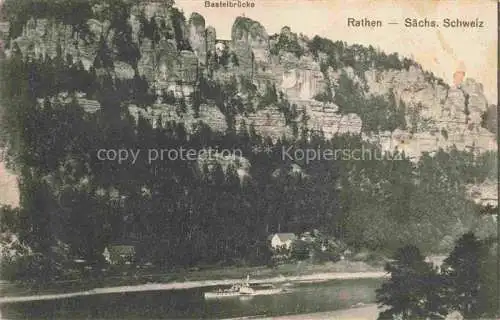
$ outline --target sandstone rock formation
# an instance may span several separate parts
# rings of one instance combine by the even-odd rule
[[[405,103],[408,109],[406,123],[415,127],[412,134],[408,134],[403,142],[393,134],[386,133],[378,137],[382,146],[387,149],[397,146],[411,156],[418,158],[422,152],[431,152],[442,148],[446,150],[454,145],[459,149],[473,149],[479,151],[496,150],[496,135],[481,126],[481,114],[487,111],[488,105],[481,86],[472,79],[467,79],[463,85],[449,87],[435,80],[429,80],[422,69],[412,66],[408,71],[402,70],[397,71],[393,70],[383,71],[369,70],[365,75],[370,92],[376,94],[385,94],[392,89],[398,98]],[[412,124],[413,120],[408,116],[412,111],[416,111],[418,115],[418,122]]]
[[[468,185],[468,195],[470,199],[479,204],[485,205],[498,206],[498,182],[487,179],[479,185],[474,185],[472,184]]]
[[[431,152],[441,148],[447,149],[454,145],[461,149],[496,150],[496,136],[482,127],[483,114],[491,108],[485,98],[482,86],[472,79],[467,79],[459,86],[449,86],[416,66],[400,70],[371,68],[364,73],[364,79],[350,67],[334,70],[330,66],[324,75],[319,66],[328,58],[323,53],[316,58],[309,54],[303,38],[299,37],[286,27],[282,29],[280,35],[271,37],[260,23],[245,17],[238,17],[232,27],[230,40],[217,38],[215,28],[206,25],[204,19],[199,13],[193,13],[185,24],[181,20],[179,27],[183,36],[189,43],[191,50],[180,50],[175,39],[168,39],[163,35],[157,44],[147,38],[139,39],[138,33],[140,28],[138,15],[143,11],[147,19],[153,18],[160,25],[172,28],[173,11],[171,4],[163,4],[157,1],[145,3],[134,5],[129,22],[132,27],[132,35],[140,50],[137,72],[146,78],[158,95],[170,91],[178,98],[188,99],[193,92],[200,76],[209,74],[209,57],[215,57],[217,43],[223,44],[226,51],[235,55],[238,61],[213,71],[212,78],[228,81],[234,75],[248,78],[261,92],[273,83],[299,111],[304,110],[309,118],[308,125],[312,130],[323,131],[327,137],[346,132],[360,134],[363,125],[359,116],[355,114],[341,115],[336,104],[319,102],[312,99],[319,93],[330,90],[334,97],[337,79],[342,71],[368,90],[367,95],[383,95],[391,91],[406,105],[406,117],[407,129],[362,135],[365,139],[378,143],[385,150],[392,150],[396,147],[417,159],[422,152]],[[25,54],[35,57],[46,55],[53,56],[61,49],[63,55],[69,53],[81,61],[87,70],[92,65],[97,53],[97,45],[87,44],[73,34],[71,28],[46,19],[31,19],[23,29],[22,36],[14,40]],[[276,138],[293,133],[281,110],[271,105],[252,114],[236,116],[236,126],[243,121],[248,125],[253,124],[259,133]],[[161,113],[166,121],[173,120],[183,122],[189,127],[199,121],[206,122],[217,130],[226,130],[225,118],[215,106],[201,105],[199,118],[195,118],[191,108],[185,115],[178,115],[174,106],[159,104],[151,108],[150,118],[155,118]],[[271,42],[276,43],[280,37],[289,42],[297,42],[304,54],[300,56],[283,49],[272,55],[270,51]],[[134,67],[122,61],[116,61],[114,76],[121,79],[131,79],[135,72]],[[88,25],[94,37],[98,37],[109,25],[108,21],[89,20]],[[98,109],[98,102],[80,100],[89,112]],[[300,119],[295,119],[296,124],[300,124]]]
[[[155,128],[158,124],[157,121],[161,118],[163,122],[162,125],[164,125],[168,122],[172,121],[184,124],[187,130],[192,130],[193,127],[200,122],[200,121],[217,131],[224,131],[228,128],[224,116],[216,107],[203,104],[200,106],[199,117],[195,117],[195,115],[191,108],[188,108],[187,112],[181,114],[176,111],[176,107],[174,105],[164,104],[156,104],[146,110],[130,104],[129,109],[131,113],[136,119],[140,116],[150,121]]]
[[[259,22],[243,17],[238,17],[233,24],[231,34],[231,40],[235,46],[241,43],[248,44],[252,50],[256,61],[269,62],[270,56],[269,37],[264,27]]]
[[[282,70],[277,69],[277,74],[281,74],[281,79],[277,79],[280,84],[281,89],[292,99],[297,100],[311,100],[317,94],[323,91],[325,87],[324,77],[320,69],[319,63],[313,60],[311,57],[303,56],[299,59],[294,55],[290,53],[283,53],[280,57],[280,66],[282,66]]]
[[[207,38],[205,26],[205,21],[204,17],[199,14],[194,12],[191,15],[188,22],[189,34],[189,40],[191,47],[198,58],[201,62],[205,63],[208,46],[207,45]]]

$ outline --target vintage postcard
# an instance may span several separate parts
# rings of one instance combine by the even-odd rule
[[[498,241],[498,2],[485,0],[0,0],[0,319],[496,319],[500,317]]]

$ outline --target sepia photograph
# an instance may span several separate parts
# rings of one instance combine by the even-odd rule
[[[0,319],[79,320],[219,319],[336,320],[431,320],[500,319],[500,267],[498,239],[498,32],[499,2],[489,0],[0,0]]]

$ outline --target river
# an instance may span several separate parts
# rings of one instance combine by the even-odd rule
[[[288,288],[290,292],[269,296],[259,296],[240,298],[227,298],[215,300],[204,300],[203,292],[215,289],[209,287],[181,290],[169,290],[104,294],[51,300],[5,303],[0,305],[1,319],[142,319],[223,319],[252,316],[266,316],[291,315],[330,311],[349,308],[354,305],[373,303],[375,299],[375,290],[381,283],[382,279],[354,279],[350,280],[333,280],[320,283],[293,283]]]

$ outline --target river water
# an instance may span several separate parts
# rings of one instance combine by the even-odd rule
[[[357,279],[355,280],[335,280],[319,283],[295,283],[288,286],[289,292],[270,296],[236,297],[211,300],[204,300],[203,293],[215,289],[209,287],[193,289],[106,294],[54,300],[9,303],[0,305],[1,319],[113,319],[223,319],[252,316],[272,316],[298,314],[338,310],[347,308],[360,303],[373,303],[375,299],[375,289],[380,286],[382,279]]]

